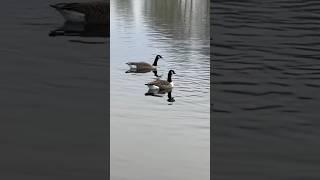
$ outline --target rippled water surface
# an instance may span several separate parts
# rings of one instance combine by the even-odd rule
[[[210,122],[209,118],[210,106],[209,80],[210,76],[209,27],[209,3],[205,0],[198,1],[186,0],[125,0],[121,1],[113,0],[111,4],[111,105],[111,180],[126,179],[130,180],[153,179],[180,180],[209,179],[209,142]],[[148,89],[144,84],[156,78],[152,72],[146,73],[125,73],[129,68],[125,63],[129,61],[144,61],[151,64],[158,53],[164,57],[158,61],[158,75],[163,75],[162,78],[166,80],[169,69],[173,69],[176,73],[173,77],[175,87],[171,94],[176,102],[168,102],[168,94],[161,94],[157,96],[144,96]]]
[[[52,38],[48,36],[51,31],[63,25],[63,18],[53,9],[49,5],[67,0],[48,0],[12,1],[6,0],[1,1],[0,12],[1,25],[0,32],[0,72],[1,76],[0,85],[0,147],[1,151],[0,160],[0,179],[31,179],[35,180],[52,179],[104,179],[106,175],[107,143],[107,121],[108,85],[107,80],[108,40],[104,37],[57,36]]]
[[[319,118],[320,96],[319,92],[320,66],[319,62],[320,38],[320,18],[319,14],[320,2],[299,0],[287,1],[279,1],[273,0],[264,2],[251,0],[243,1],[223,1],[217,0],[211,5],[212,25],[212,59],[214,71],[213,78],[214,93],[213,98],[214,121],[213,166],[213,178],[218,179],[295,179],[320,179],[318,171],[320,167],[319,154],[320,149],[319,132]]]

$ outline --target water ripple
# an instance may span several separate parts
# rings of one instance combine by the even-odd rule
[[[267,179],[276,179],[280,177],[284,179],[290,179],[294,177],[307,177],[302,175],[302,171],[309,175],[309,179],[315,176],[316,171],[311,170],[312,163],[308,164],[297,157],[303,155],[303,150],[296,150],[297,154],[291,153],[287,148],[287,142],[306,142],[306,138],[315,139],[319,138],[319,133],[315,133],[315,129],[319,129],[318,116],[318,108],[320,104],[319,84],[320,74],[319,54],[320,46],[320,17],[319,12],[320,2],[316,1],[294,0],[271,0],[266,2],[251,0],[216,0],[211,5],[211,30],[213,31],[211,39],[211,53],[213,68],[213,85],[214,91],[213,100],[214,104],[213,108],[215,120],[218,128],[215,128],[217,142],[221,142],[215,156],[215,166],[219,166],[225,162],[227,157],[232,157],[231,162],[250,174],[251,178],[261,179],[261,173],[265,173],[265,168],[257,168],[270,165],[270,175]],[[286,160],[267,157],[267,153],[274,153],[280,157],[286,156],[296,160],[294,165],[290,165],[293,174],[281,173],[271,168],[273,163],[286,163]],[[246,173],[239,175],[240,169],[235,170],[228,167],[228,175],[216,168],[216,177],[227,179],[234,179],[246,177]],[[265,142],[278,145],[276,149],[269,148],[266,153]],[[227,151],[236,147],[243,153]],[[259,154],[261,161],[257,162],[253,153]],[[317,144],[315,140],[307,140]],[[308,172],[300,169],[310,169]],[[243,144],[239,148],[240,140]],[[231,174],[238,174],[234,178]],[[264,148],[252,145],[257,144]],[[249,148],[243,151],[242,147]],[[239,157],[245,157],[245,161]],[[254,152],[248,150],[253,148]]]

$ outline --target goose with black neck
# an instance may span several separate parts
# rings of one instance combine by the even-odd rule
[[[162,56],[161,55],[157,55],[154,60],[153,64],[145,63],[147,62],[130,62],[126,63],[130,68],[131,69],[126,72],[128,73],[134,73],[132,72],[137,73],[144,73],[156,70],[158,64],[158,60],[162,58]]]

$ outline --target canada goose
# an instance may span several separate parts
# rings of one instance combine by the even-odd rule
[[[132,72],[140,72],[142,73],[149,72],[156,69],[157,63],[160,58],[162,58],[162,56],[161,55],[157,55],[155,58],[155,59],[152,65],[148,63],[144,62],[129,62],[125,64],[129,65],[131,73]]]
[[[54,8],[59,12],[60,12],[67,22],[81,23],[90,24],[109,24],[109,17],[107,17],[107,14],[109,14],[109,3],[106,1],[99,1],[95,2],[91,2],[71,3],[60,3],[53,5],[49,5]]]
[[[170,70],[168,73],[168,75],[167,80],[161,80],[159,79],[152,82],[150,82],[144,85],[147,85],[149,89],[153,90],[154,89],[161,89],[159,90],[165,89],[169,89],[173,88],[174,84],[172,81],[172,74],[177,74],[173,71],[175,70]]]

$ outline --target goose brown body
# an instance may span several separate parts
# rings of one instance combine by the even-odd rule
[[[149,71],[157,68],[153,66],[152,65],[145,62],[128,62],[127,64],[130,66],[135,66],[135,68],[137,71],[142,70],[140,71],[145,71],[149,70]]]
[[[158,60],[163,57],[161,55],[157,55],[154,60],[153,64],[151,64],[144,62],[129,62],[125,64],[129,65],[131,70],[129,71],[134,72],[134,71],[137,72],[149,72],[156,69]]]
[[[161,89],[159,90],[169,89],[173,88],[174,84],[173,84],[171,76],[173,76],[171,75],[176,73],[172,70],[171,69],[168,73],[168,77],[167,80],[163,80],[157,79],[157,80],[144,84],[146,85],[150,88],[148,89]]]

